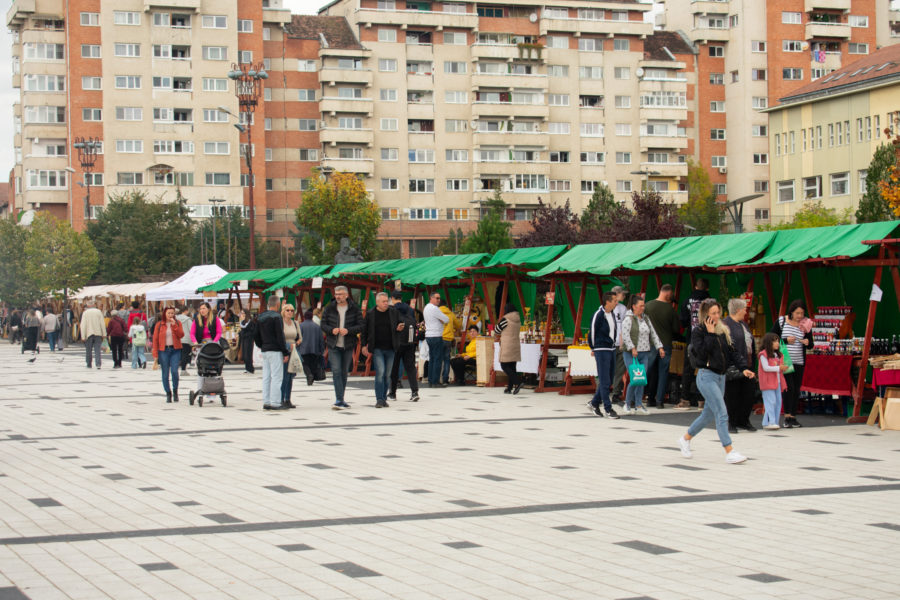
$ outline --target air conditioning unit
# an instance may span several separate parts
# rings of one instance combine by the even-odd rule
[[[721,174],[726,174],[727,172],[727,168],[725,167],[720,167],[717,171]]]

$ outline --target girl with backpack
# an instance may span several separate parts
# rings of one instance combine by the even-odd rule
[[[132,369],[142,368],[146,369],[147,362],[145,356],[145,350],[147,343],[147,330],[144,322],[139,320],[133,320],[131,326],[128,331],[128,337],[130,338],[132,346],[132,358],[131,363]]]
[[[784,363],[784,358],[780,351],[780,339],[777,334],[770,332],[765,334],[762,344],[763,349],[759,354],[759,365],[758,370],[759,386],[762,393],[765,411],[762,423],[763,429],[770,430],[778,430],[782,403],[782,392],[788,388],[784,372],[788,368]]]

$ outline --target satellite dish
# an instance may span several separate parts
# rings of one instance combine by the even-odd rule
[[[636,76],[639,78],[643,77],[643,76],[645,72],[643,68],[642,67],[638,67],[635,71]]]
[[[531,13],[529,16],[529,20],[531,23],[535,23],[538,19],[538,17],[537,13]]]

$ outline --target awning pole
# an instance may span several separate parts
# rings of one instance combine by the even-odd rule
[[[577,345],[579,343],[581,332],[581,325],[587,285],[587,280],[585,276],[581,281],[581,289],[575,319],[575,324],[573,336],[573,345]]]
[[[780,303],[778,315],[773,315],[773,320],[785,314],[788,306],[788,301],[790,292],[790,288],[792,271],[792,267],[788,267],[785,274],[785,280]]]
[[[550,342],[550,335],[554,306],[555,302],[547,305],[547,313],[542,344],[541,359],[538,376],[539,380],[536,392],[545,392],[545,381],[546,371]],[[551,296],[555,295],[557,282],[555,277],[550,279],[550,292]]]
[[[804,297],[807,307],[808,316],[811,318],[815,313],[814,307],[809,285],[807,269],[805,265],[802,265],[800,271]]]
[[[870,300],[861,360],[857,382],[853,398],[854,402],[853,415],[846,420],[850,423],[866,422],[867,418],[860,416],[861,403],[864,390],[866,374],[868,367],[868,361],[870,354],[871,341],[874,328],[875,318],[878,302]],[[883,266],[878,266],[875,271],[873,285],[880,285],[882,276]],[[885,248],[882,244],[879,249],[879,258],[883,260],[885,253]]]

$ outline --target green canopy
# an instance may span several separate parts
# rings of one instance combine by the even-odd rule
[[[290,273],[267,288],[264,292],[273,292],[279,289],[290,288],[305,280],[320,276],[326,272],[332,267],[329,265],[316,265],[314,266],[303,266]]]
[[[489,258],[491,254],[479,253],[475,254],[438,256],[403,260],[397,262],[396,268],[392,270],[391,280],[400,280],[403,285],[435,285],[446,279],[456,279],[463,275],[458,269],[477,265]]]
[[[863,245],[861,241],[886,239],[899,225],[896,221],[883,222],[804,229],[784,230],[777,231],[774,240],[760,259],[748,264],[764,264],[801,262],[813,258],[856,257],[871,249],[871,246]]]
[[[774,232],[754,232],[756,233],[733,234],[671,238],[664,245],[651,255],[635,263],[623,265],[626,269],[640,271],[657,269],[670,265],[680,267],[717,267],[744,263],[754,259],[767,249],[777,233]]]
[[[532,269],[541,268],[558,257],[566,250],[567,245],[556,245],[539,247],[504,249],[497,252],[483,267],[491,267],[499,265],[512,265]]]
[[[608,275],[625,265],[636,263],[650,255],[664,245],[667,240],[645,240],[629,242],[592,244],[576,246],[543,268],[531,274],[534,278],[559,273],[586,273],[598,275]]]
[[[390,267],[395,263],[399,263],[399,259],[390,259],[388,260],[383,260],[352,263],[347,263],[335,265],[328,274],[324,276],[327,279],[333,279],[349,273],[390,273]]]
[[[200,288],[198,288],[198,292],[222,292],[227,291],[233,287],[234,283],[241,281],[262,281],[263,283],[270,284],[282,278],[291,273],[295,269],[287,268],[267,269],[235,272],[227,274],[214,283]]]

